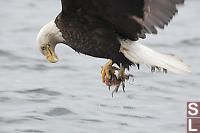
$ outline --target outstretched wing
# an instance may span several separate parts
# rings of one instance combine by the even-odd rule
[[[151,33],[157,33],[156,27],[163,29],[165,25],[169,25],[168,24],[173,17],[178,11],[176,7],[177,4],[183,4],[184,2],[184,0],[145,0],[144,15],[143,19],[142,24],[145,28],[146,32]]]
[[[157,32],[156,27],[160,28],[164,28],[164,26],[168,24],[172,18],[177,12],[177,4],[183,4],[185,0],[61,0],[62,2],[62,13],[71,13],[76,14],[76,12],[80,12],[81,11],[86,14],[95,17],[99,18],[107,22],[113,27],[114,27],[115,31],[123,37],[126,38],[133,40],[137,40],[140,36],[140,38],[146,38],[145,33],[156,34]]]

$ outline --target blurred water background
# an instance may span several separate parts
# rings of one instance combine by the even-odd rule
[[[148,36],[147,40],[141,40],[142,43],[154,49],[168,53],[174,53],[192,67],[194,74],[190,75],[162,74],[161,72],[151,73],[149,67],[143,66],[139,72],[136,68],[132,68],[130,73],[134,74],[135,81],[128,81],[125,94],[121,90],[113,98],[105,85],[101,83],[101,77],[100,72],[101,66],[105,64],[107,60],[94,58],[76,53],[70,48],[62,44],[57,47],[56,52],[60,59],[59,63],[53,64],[48,63],[38,50],[35,41],[37,34],[42,26],[57,16],[61,9],[60,0],[0,0],[0,62],[0,133],[160,133],[181,133],[186,132],[186,101],[200,101],[200,67],[200,15],[199,0],[187,0],[184,7],[179,7],[179,13],[165,30],[159,30],[159,35]]]

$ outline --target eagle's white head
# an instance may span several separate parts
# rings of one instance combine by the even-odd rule
[[[44,56],[45,56],[48,61],[52,63],[56,63],[58,60],[58,58],[55,53],[55,46],[59,43],[63,43],[64,41],[64,39],[61,32],[60,31],[57,27],[54,21],[52,21],[50,22],[43,27],[41,29],[37,37],[37,44],[39,48],[39,49]]]

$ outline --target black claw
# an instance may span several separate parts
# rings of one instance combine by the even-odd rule
[[[124,94],[125,92],[125,84],[126,83],[122,82],[122,87]]]
[[[161,71],[161,68],[157,66],[156,65],[156,69],[159,71]]]
[[[126,93],[125,88],[123,88],[123,92]]]
[[[155,67],[153,65],[151,68],[151,72],[155,72]]]
[[[140,69],[140,65],[138,63],[137,65],[138,71]]]
[[[135,77],[131,74],[127,75],[130,77]]]
[[[133,77],[134,77],[131,73],[130,75],[129,73],[128,78]]]
[[[167,73],[167,69],[163,68],[163,73],[167,74],[165,73]]]
[[[110,92],[110,85],[108,88]]]
[[[112,99],[114,96],[114,90],[112,93]]]

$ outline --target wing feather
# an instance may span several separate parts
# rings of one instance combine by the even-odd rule
[[[184,0],[145,0],[144,14],[145,14],[143,19],[144,21],[143,25],[149,27],[152,29],[152,33],[158,33],[156,32],[155,31],[155,27],[159,27],[159,28],[163,29],[165,25],[169,25],[168,24],[173,17],[178,11],[176,6],[178,5],[176,4],[183,4],[184,2]]]
[[[86,14],[99,19],[99,18],[110,24],[111,27],[114,27],[115,31],[113,31],[119,33],[122,37],[127,38],[132,40],[136,40],[139,38],[145,38],[145,34],[148,33],[153,34],[157,34],[157,29],[155,28],[159,28],[163,29],[170,21],[177,12],[177,5],[179,4],[183,4],[185,0],[61,0],[62,4],[62,13],[74,13],[82,11],[84,16],[84,14]]]

